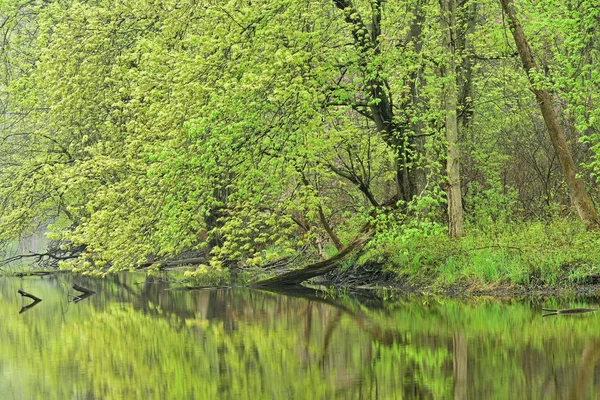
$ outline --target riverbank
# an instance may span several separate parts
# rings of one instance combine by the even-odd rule
[[[449,239],[442,230],[395,237],[376,237],[360,254],[340,264],[338,269],[316,280],[319,284],[352,287],[384,287],[438,293],[564,293],[573,292],[590,293],[600,286],[600,232],[586,230],[577,220],[562,218],[549,221],[520,223],[496,223],[485,226],[471,227],[461,239]]]
[[[377,293],[381,296],[392,298],[408,294],[422,296],[432,295],[457,298],[456,297],[488,296],[499,297],[526,297],[549,296],[563,297],[576,296],[587,296],[600,297],[600,283],[577,283],[569,282],[567,278],[561,279],[562,283],[551,285],[541,283],[533,284],[519,284],[503,281],[484,283],[477,280],[470,280],[465,277],[459,282],[452,284],[445,284],[434,278],[427,279],[423,277],[415,278],[397,276],[391,271],[378,270],[379,266],[371,265],[351,268],[332,272],[322,277],[313,279],[310,284],[327,291],[343,293],[349,291],[371,291]]]
[[[592,297],[600,297],[600,283],[571,283],[565,278],[563,283],[553,285],[535,284],[517,284],[501,281],[484,284],[476,280],[464,278],[460,282],[449,285],[433,278],[417,277],[400,277],[391,271],[387,271],[380,265],[365,265],[335,270],[325,275],[305,282],[303,286],[321,292],[324,296],[337,297],[352,294],[368,295],[381,300],[390,300],[410,296],[425,297],[429,296],[455,298],[486,297],[517,298],[555,297],[564,298],[585,296]],[[181,270],[172,271],[152,272],[138,270],[136,274],[144,275],[146,283],[170,284],[170,290],[204,290],[247,287],[254,281],[263,279],[266,275],[257,271],[248,272],[242,276],[225,272],[218,274],[212,274],[208,277],[203,275],[190,276]],[[0,274],[0,277],[11,278],[30,278],[51,279],[56,275],[80,277],[84,279],[93,278],[77,272],[56,270],[36,270]],[[266,289],[267,291],[288,292],[297,292],[297,287],[275,286]],[[109,278],[115,274],[109,274],[105,279]]]
[[[578,220],[564,218],[541,222],[515,223],[496,223],[485,226],[469,227],[465,236],[459,239],[450,239],[442,229],[414,231],[395,236],[376,236],[361,250],[339,261],[335,270],[310,280],[306,284],[327,288],[353,289],[358,288],[422,294],[435,294],[452,296],[473,295],[519,296],[524,295],[600,295],[600,233],[586,230]],[[297,255],[289,257],[293,262],[274,262],[263,268],[248,268],[240,265],[234,269],[202,267],[185,269],[177,279],[186,278],[182,284],[192,286],[247,285],[278,275],[295,268],[301,268],[316,261],[308,256]],[[11,275],[47,275],[58,271],[14,271]],[[151,277],[162,273],[161,268],[144,269]],[[324,256],[331,258],[336,256],[335,248]]]

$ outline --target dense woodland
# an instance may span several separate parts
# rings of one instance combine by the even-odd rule
[[[285,259],[303,265],[332,258],[345,269],[368,264],[396,272],[400,277],[433,276],[442,284],[462,281],[528,283],[584,282],[600,272],[600,221],[593,202],[600,197],[597,182],[600,172],[600,89],[599,52],[600,0],[497,0],[0,0],[0,239],[5,246],[42,229],[53,242],[46,259],[79,270],[106,272],[158,264],[190,254],[204,259],[197,271],[216,275],[232,267],[251,270]]]

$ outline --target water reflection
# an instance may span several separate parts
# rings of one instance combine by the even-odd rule
[[[20,289],[17,291],[22,297],[26,297],[31,299],[32,303],[22,307],[19,312],[19,314],[20,314],[34,307],[43,300],[39,298]]]
[[[569,317],[542,318],[542,309],[597,308],[596,300],[521,302],[480,298],[463,302],[457,300],[427,301],[423,298],[386,304],[371,298],[335,300],[317,295],[312,289],[291,293],[278,293],[241,289],[187,292],[166,290],[168,283],[146,280],[144,275],[126,274],[102,280],[84,277],[60,276],[0,279],[0,310],[4,318],[0,328],[0,391],[9,398],[26,399],[130,398],[191,399],[330,399],[335,398],[380,399],[416,398],[421,399],[594,399],[600,395],[600,337],[598,312]],[[16,312],[31,301],[20,298],[18,289],[36,295],[44,301],[22,315]],[[73,284],[96,293],[83,302],[72,303]]]

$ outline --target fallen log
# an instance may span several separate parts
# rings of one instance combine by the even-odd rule
[[[372,222],[368,221],[362,227],[359,234],[345,247],[337,254],[329,259],[287,272],[277,276],[247,285],[247,287],[253,287],[257,288],[266,287],[287,287],[296,286],[307,280],[327,273],[334,270],[338,267],[339,263],[351,255],[361,250],[374,236],[376,232],[376,227]],[[370,218],[375,218],[378,212],[397,209],[398,205],[398,198],[394,196],[375,209],[370,212]]]
[[[299,269],[292,270],[283,274],[248,285],[250,287],[290,286],[295,286],[311,278],[323,275],[337,268],[339,263],[351,255],[363,248],[374,236],[375,230],[373,229],[365,233],[360,234],[350,243],[337,254],[329,259],[312,264]]]
[[[163,290],[168,291],[184,291],[203,290],[218,290],[231,289],[234,287],[232,286],[224,286],[219,285],[215,286],[188,286],[169,288]]]
[[[58,270],[44,271],[37,271],[19,272],[13,275],[9,274],[6,275],[9,276],[14,276],[22,278],[22,277],[35,276],[42,276],[40,277],[51,275],[63,273],[68,273],[73,271],[70,269],[56,269]]]

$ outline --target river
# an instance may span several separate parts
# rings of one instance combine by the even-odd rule
[[[189,291],[167,290],[170,284],[138,274],[124,274],[103,279],[64,274],[46,277],[0,278],[0,395],[4,399],[447,399],[600,399],[600,313],[544,317],[540,308],[597,307],[599,301],[592,298],[512,300],[481,297],[460,300],[429,297],[407,297],[383,301],[375,297],[342,295],[335,299],[311,289],[302,292],[278,293],[241,288],[233,289]],[[97,292],[88,298],[74,303],[73,283]],[[41,298],[42,302],[24,310],[32,301],[17,294],[19,289]]]

